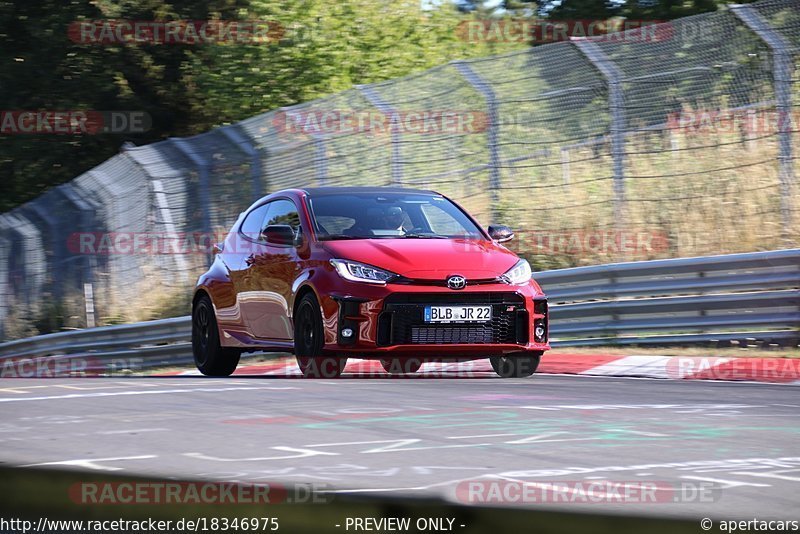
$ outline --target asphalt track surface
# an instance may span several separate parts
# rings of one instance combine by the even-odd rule
[[[301,380],[291,375],[241,376],[219,379],[186,376],[174,377],[11,379],[0,383],[0,464],[18,466],[47,466],[159,478],[315,484],[322,491],[434,496],[461,503],[494,497],[493,504],[695,518],[800,520],[800,399],[797,387],[763,384],[546,375],[525,379],[500,379],[487,372],[470,378],[398,379],[351,375],[335,380]],[[650,482],[673,491],[658,492],[657,502],[590,502],[583,483],[601,481]],[[542,489],[567,486],[572,489],[547,503],[519,503],[519,493],[491,494],[491,483]],[[475,494],[464,490],[472,482],[482,482]]]

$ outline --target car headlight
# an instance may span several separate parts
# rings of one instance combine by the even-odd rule
[[[373,266],[353,261],[337,259],[333,259],[329,261],[334,267],[339,275],[343,278],[350,281],[383,284],[398,276],[396,274]]]
[[[513,285],[520,285],[528,283],[531,279],[532,275],[532,270],[527,260],[520,259],[514,266],[500,277],[503,282]]]

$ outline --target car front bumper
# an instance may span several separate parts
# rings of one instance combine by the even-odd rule
[[[325,352],[362,357],[411,356],[431,358],[477,358],[523,351],[548,351],[548,314],[546,298],[533,283],[519,286],[496,283],[468,286],[460,291],[438,286],[394,284],[380,285],[349,283],[321,299],[325,329]],[[430,305],[492,305],[492,320],[487,322],[457,323],[425,323],[424,308]],[[536,336],[536,326],[545,332],[543,336]]]

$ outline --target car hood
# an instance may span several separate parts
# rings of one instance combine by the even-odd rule
[[[324,242],[323,247],[335,258],[352,260],[388,270],[409,278],[429,280],[441,280],[450,275],[457,274],[469,279],[485,279],[494,278],[508,271],[519,259],[515,254],[504,247],[491,241],[459,239],[407,239],[367,239],[332,241]]]

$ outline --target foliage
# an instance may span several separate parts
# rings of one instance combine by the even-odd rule
[[[449,3],[422,10],[417,0],[383,2],[376,0],[288,0],[279,3],[262,0],[95,0],[29,0],[25,2],[0,2],[0,94],[4,110],[135,110],[149,113],[154,123],[148,133],[132,135],[0,135],[0,212],[35,197],[48,187],[68,181],[115,154],[126,140],[141,145],[168,137],[197,134],[218,125],[238,121],[273,108],[295,104],[363,84],[399,77],[456,59],[488,55],[505,50],[502,46],[460,40],[455,28],[466,16]],[[76,43],[68,38],[69,23],[110,19],[147,20],[203,20],[274,21],[285,30],[280,38],[265,44],[149,44],[133,43],[106,45]],[[506,48],[519,48],[521,44],[508,44]]]

